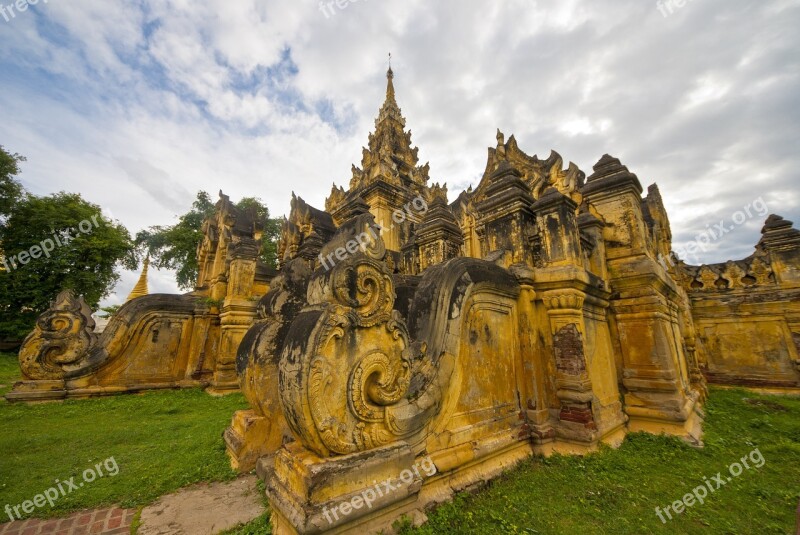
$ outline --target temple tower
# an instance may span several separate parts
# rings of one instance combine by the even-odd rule
[[[369,135],[368,146],[363,148],[361,168],[354,166],[348,192],[334,184],[330,197],[326,201],[326,211],[332,215],[336,225],[340,225],[352,214],[351,206],[365,202],[377,222],[382,228],[381,234],[388,250],[399,252],[411,235],[411,226],[419,222],[421,214],[414,210],[410,204],[416,198],[428,199],[429,164],[418,166],[418,149],[411,146],[411,131],[405,131],[405,120],[396,101],[393,82],[394,74],[391,68],[387,71],[387,84],[386,97],[375,122],[375,131]]]

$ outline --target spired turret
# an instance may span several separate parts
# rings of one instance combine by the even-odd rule
[[[348,192],[334,185],[330,196],[326,201],[326,210],[332,215],[336,225],[341,225],[353,212],[351,204],[364,201],[382,229],[382,236],[388,249],[398,252],[410,237],[412,224],[419,222],[419,215],[408,209],[408,205],[416,198],[429,199],[429,164],[419,166],[418,148],[412,147],[411,132],[405,130],[406,122],[396,100],[393,70],[388,68],[386,97],[375,121],[375,131],[369,135],[368,146],[363,148],[361,167],[353,166]],[[397,210],[403,214],[402,221],[398,222]]]

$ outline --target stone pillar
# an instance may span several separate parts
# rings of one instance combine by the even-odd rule
[[[607,378],[614,375],[614,361],[606,325],[607,294],[604,281],[587,270],[578,224],[578,205],[573,199],[549,187],[532,206],[535,213],[538,230],[536,288],[547,311],[552,342],[557,394],[560,404],[556,429],[557,449],[572,453],[580,453],[592,448],[601,440],[618,443],[623,435],[624,417],[615,384]],[[591,348],[594,362],[589,363],[587,348]],[[591,312],[587,312],[585,302],[591,300]],[[595,222],[584,222],[595,228]]]
[[[520,326],[520,349],[523,363],[522,400],[524,416],[527,421],[530,439],[534,446],[539,448],[541,453],[550,453],[556,435],[550,411],[551,400],[548,385],[549,355],[545,350],[544,344],[536,327],[540,323],[538,306],[540,298],[535,289],[535,280],[536,272],[527,265],[517,264],[510,267],[520,285],[519,306],[518,310]]]
[[[230,262],[226,293],[220,316],[220,339],[211,388],[211,393],[223,393],[239,390],[239,385],[236,367],[236,355],[239,344],[255,318],[257,305],[257,301],[253,300],[251,293],[254,284],[258,250],[258,244],[255,240],[242,238],[241,241],[229,247]]]
[[[678,314],[680,299],[676,284],[657,261],[655,250],[648,247],[646,225],[642,211],[641,186],[637,177],[615,158],[605,155],[594,167],[595,173],[591,175],[582,191],[585,199],[605,221],[604,236],[607,252],[609,281],[615,295],[611,303],[618,335],[622,374],[622,385],[626,388],[625,407],[630,419],[629,428],[634,431],[644,430],[656,433],[665,432],[681,436],[694,443],[699,443],[702,417],[698,403],[699,393],[691,389]]]
[[[590,444],[596,440],[597,423],[595,421],[592,409],[593,392],[591,379],[587,370],[584,345],[585,328],[582,309],[585,296],[582,292],[575,290],[545,292],[542,298],[549,318],[553,347],[553,354],[555,362],[557,395],[561,404],[559,412],[559,424],[556,429],[556,437],[567,441]]]

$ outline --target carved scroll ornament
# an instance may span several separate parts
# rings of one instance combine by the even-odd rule
[[[433,382],[419,376],[435,374],[439,370],[426,365],[425,344],[412,344],[405,320],[393,309],[395,294],[391,272],[383,259],[386,253],[384,245],[375,229],[371,214],[365,214],[346,223],[322,252],[323,256],[357,236],[372,236],[365,245],[328,270],[321,267],[312,275],[307,296],[308,304],[294,319],[289,329],[280,359],[280,387],[282,406],[289,426],[306,447],[322,456],[351,453],[375,448],[420,432],[438,407],[439,396],[429,396],[421,407],[418,395],[413,402],[408,394],[412,377],[429,385]]]
[[[78,374],[84,368],[88,367],[89,349],[95,344],[96,336],[93,332],[95,323],[91,316],[91,310],[82,298],[76,298],[71,289],[60,293],[50,308],[37,319],[35,329],[24,340],[19,356],[20,365],[24,377],[36,380],[55,380],[62,379],[68,374]]]

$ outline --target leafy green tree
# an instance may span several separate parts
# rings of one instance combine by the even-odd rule
[[[202,228],[203,222],[214,214],[215,206],[207,192],[200,190],[188,213],[179,216],[177,224],[170,226],[153,226],[138,233],[136,237],[137,247],[151,258],[151,265],[160,269],[171,269],[176,271],[176,278],[178,286],[183,289],[193,289],[198,276],[197,249],[203,239]],[[269,265],[275,267],[277,258],[277,242],[280,231],[281,219],[271,219],[267,206],[258,198],[246,197],[235,204],[240,210],[251,213],[263,230],[261,253],[262,259]]]
[[[277,246],[282,224],[282,218],[271,218],[268,207],[258,198],[250,197],[245,197],[235,204],[242,211],[249,211],[254,214],[254,219],[260,227],[262,231],[261,258],[269,267],[277,267]]]
[[[89,306],[95,309],[102,298],[107,296],[119,278],[116,268],[119,262],[129,269],[137,268],[133,242],[127,229],[117,222],[104,220],[99,206],[83,200],[80,195],[63,192],[44,197],[23,194],[11,208],[5,225],[0,228],[0,241],[4,253],[0,265],[0,337],[11,338],[23,337],[32,329],[36,317],[44,311],[59,292],[70,288],[84,297]]]
[[[105,313],[98,316],[104,318],[108,318],[115,314],[121,307],[121,305],[113,305],[109,306],[100,308],[100,311]]]
[[[19,174],[19,163],[25,161],[25,158],[17,154],[8,153],[0,144],[0,226],[2,226],[4,221],[17,200],[22,196],[23,190],[22,186],[13,177]]]
[[[179,222],[171,226],[153,226],[138,233],[135,242],[140,249],[145,249],[151,260],[151,265],[159,269],[171,269],[176,271],[177,285],[184,290],[193,288],[198,275],[197,248],[202,239],[202,223],[214,213],[215,206],[207,192],[200,191],[188,212],[179,217]]]

